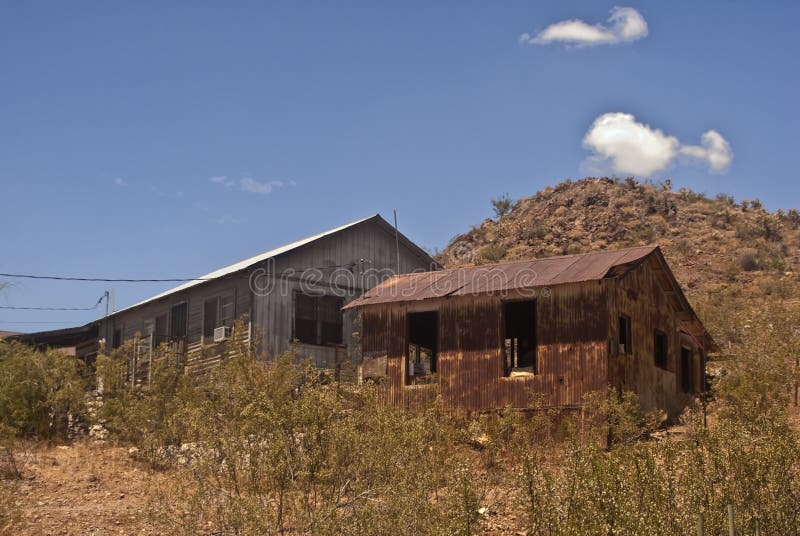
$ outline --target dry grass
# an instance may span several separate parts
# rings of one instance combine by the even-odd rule
[[[3,532],[9,534],[50,535],[73,535],[130,534],[155,535],[161,532],[149,523],[147,512],[148,486],[169,477],[169,473],[156,473],[130,458],[127,448],[110,444],[81,441],[74,444],[61,446],[27,443],[24,447],[28,454],[21,480],[15,484],[15,505],[21,515],[12,532]]]

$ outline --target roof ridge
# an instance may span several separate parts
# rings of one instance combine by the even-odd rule
[[[206,282],[239,272],[267,259],[272,258],[338,232],[343,231],[354,226],[381,217],[377,213],[370,216],[352,221],[316,234],[305,237],[262,252],[262,253],[245,258],[212,271],[197,278],[172,288],[129,306],[109,314],[108,317],[119,313],[154,301],[180,291],[188,289]]]
[[[549,260],[566,259],[576,257],[583,257],[593,255],[605,254],[629,251],[650,249],[654,250],[661,247],[656,244],[650,244],[643,246],[637,246],[613,249],[609,249],[562,255],[539,257],[486,264],[465,265],[442,269],[443,272],[460,269],[466,269],[509,265],[514,264],[545,261]]]
[[[613,267],[639,262],[660,249],[657,245],[647,245],[566,255],[473,266],[459,266],[436,272],[432,272],[446,279],[455,279],[458,272],[465,272],[470,281],[461,281],[459,286],[444,293],[430,291],[435,286],[433,281],[425,281],[417,288],[401,297],[383,295],[393,286],[401,288],[409,287],[416,284],[423,272],[409,275],[405,278],[394,276],[382,284],[371,289],[344,307],[346,309],[364,304],[400,301],[412,301],[475,292],[479,293],[490,292],[494,289],[529,288],[558,285],[603,279]],[[538,280],[515,281],[527,266],[536,276]],[[492,270],[496,270],[501,280],[480,284],[481,278],[494,277]]]

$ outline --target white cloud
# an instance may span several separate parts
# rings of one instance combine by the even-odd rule
[[[232,187],[236,182],[230,179],[226,176],[214,176],[209,178],[209,182],[213,183],[220,184],[226,187]]]
[[[648,35],[648,25],[644,18],[636,9],[628,7],[614,7],[605,25],[600,23],[590,24],[578,19],[573,19],[557,22],[547,27],[536,35],[525,33],[520,36],[520,43],[544,45],[554,43],[563,43],[568,45],[585,46],[592,46],[636,41]]]
[[[120,177],[116,177],[113,181],[115,185],[120,186],[120,187],[127,186],[127,182],[122,178]]]
[[[277,188],[296,185],[295,181],[291,180],[287,182],[277,180],[269,181],[260,181],[248,176],[237,179],[230,178],[227,176],[215,176],[209,178],[209,182],[221,185],[227,188],[238,186],[239,190],[251,193],[268,194]]]
[[[219,225],[230,225],[228,224],[237,225],[243,222],[242,220],[229,215],[223,215],[213,220],[213,222]]]
[[[667,168],[680,156],[702,161],[708,164],[712,172],[724,172],[732,161],[733,155],[730,145],[716,130],[710,130],[702,135],[701,146],[682,145],[677,138],[640,122],[630,113],[605,113],[595,120],[583,138],[583,145],[593,151],[592,161],[596,162],[608,162],[615,173],[648,177]]]
[[[702,135],[701,140],[701,146],[683,146],[680,150],[681,154],[694,158],[707,161],[712,172],[724,172],[729,166],[733,158],[733,153],[730,145],[721,134],[714,130],[709,130]]]
[[[247,192],[256,193],[267,194],[272,192],[274,188],[283,186],[283,182],[279,181],[272,181],[260,182],[255,180],[250,177],[245,177],[239,180],[240,189]]]

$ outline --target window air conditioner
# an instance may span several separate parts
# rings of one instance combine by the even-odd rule
[[[220,342],[225,340],[231,336],[232,328],[229,326],[221,326],[214,329],[213,338],[213,342]]]

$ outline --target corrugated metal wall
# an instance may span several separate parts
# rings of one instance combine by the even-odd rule
[[[627,355],[612,355],[610,359],[611,369],[610,381],[617,389],[636,391],[643,406],[647,408],[662,408],[673,416],[681,410],[691,396],[683,394],[679,383],[680,367],[680,350],[682,345],[691,347],[693,357],[693,367],[692,374],[694,385],[700,387],[704,378],[704,373],[701,369],[701,355],[702,347],[699,341],[679,331],[679,324],[674,306],[664,288],[668,288],[668,281],[655,259],[650,259],[619,279],[606,281],[609,288],[609,309],[614,320],[611,324],[610,339],[618,340],[618,316],[622,314],[631,318],[632,351]],[[654,332],[657,328],[668,336],[668,355],[666,367],[655,366],[654,347]]]
[[[474,411],[506,406],[527,407],[533,398],[540,398],[545,405],[574,406],[580,404],[585,393],[605,388],[607,377],[608,341],[609,325],[604,287],[596,281],[556,287],[546,296],[540,294],[537,298],[538,373],[532,377],[504,377],[501,341],[503,322],[501,297],[488,295],[431,300],[416,304],[395,303],[363,307],[364,354],[379,355],[385,351],[387,358],[387,397],[392,404],[412,406],[417,398],[429,399],[432,391],[440,390],[446,408]],[[439,386],[405,386],[406,318],[409,309],[439,310]]]

